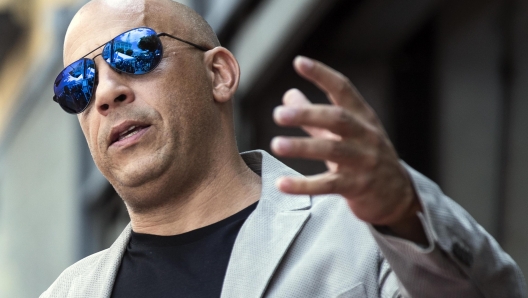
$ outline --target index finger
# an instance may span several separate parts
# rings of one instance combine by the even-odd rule
[[[332,103],[336,105],[354,110],[363,110],[366,106],[365,101],[349,79],[339,72],[320,62],[303,56],[297,56],[294,61],[294,67],[299,75],[313,83],[319,88],[324,91]]]

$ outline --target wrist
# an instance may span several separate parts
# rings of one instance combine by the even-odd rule
[[[411,202],[403,213],[398,220],[392,223],[385,226],[390,230],[392,235],[423,245],[428,245],[428,240],[425,231],[418,215],[423,209],[419,199],[413,188],[413,194]]]

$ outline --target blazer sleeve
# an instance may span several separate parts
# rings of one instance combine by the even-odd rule
[[[422,247],[412,242],[383,233],[371,225],[370,229],[384,257],[392,270],[384,270],[383,280],[396,280],[400,289],[394,290],[394,282],[380,283],[382,297],[389,297],[389,292],[393,293],[390,297],[426,297],[449,297],[453,298],[490,297],[527,297],[526,284],[523,274],[511,257],[501,249],[499,245],[464,209],[442,193],[437,185],[404,163],[424,210],[419,216],[429,241],[429,247]]]

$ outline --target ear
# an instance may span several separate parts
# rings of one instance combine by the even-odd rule
[[[221,47],[217,47],[207,52],[206,51],[204,58],[208,73],[212,81],[212,90],[215,101],[223,103],[229,101],[234,95],[239,85],[240,73],[240,69],[237,61],[231,52],[225,48]]]

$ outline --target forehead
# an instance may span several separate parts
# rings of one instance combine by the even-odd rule
[[[78,12],[70,24],[66,36],[64,46],[64,65],[68,65],[98,47],[102,45],[121,33],[134,28],[141,27],[150,27],[159,32],[175,33],[167,27],[175,28],[180,27],[174,22],[175,18],[169,18],[167,10],[159,9],[162,7],[150,7],[140,2],[129,0],[122,1],[112,0],[105,1],[91,1]],[[136,5],[129,5],[132,3],[136,3]]]

